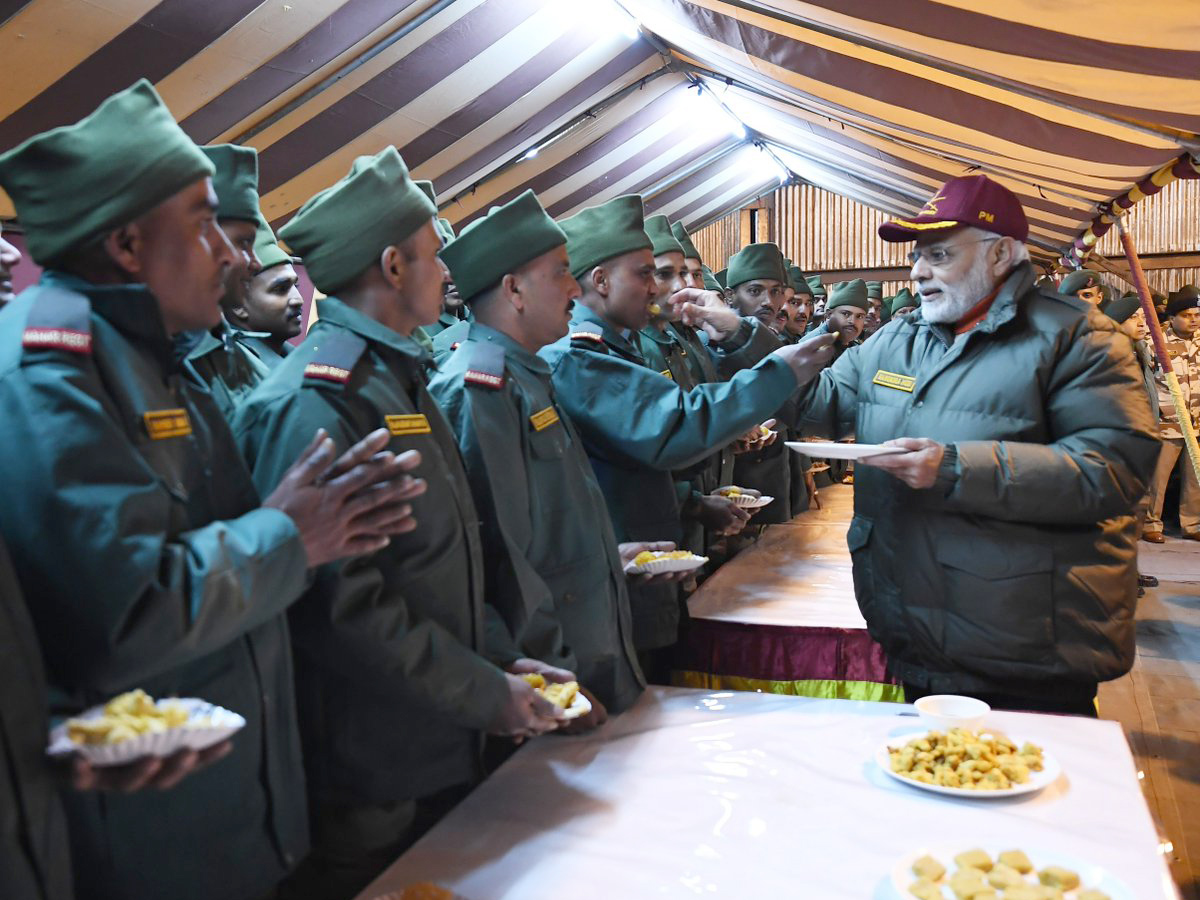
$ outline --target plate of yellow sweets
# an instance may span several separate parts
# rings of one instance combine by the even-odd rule
[[[204,750],[226,739],[245,726],[246,720],[240,715],[197,698],[164,698],[156,701],[140,688],[118,696],[58,725],[51,730],[48,752],[51,756],[79,754],[96,766],[120,765],[149,756],[165,757],[183,749]]]
[[[910,786],[941,794],[978,799],[1006,798],[1037,792],[1050,784],[1061,774],[1061,768],[1054,757],[1032,742],[1015,739],[993,731],[974,731],[954,728],[946,731],[917,732],[888,740],[876,750],[876,762],[888,775]]]
[[[775,497],[761,494],[757,491],[740,487],[735,485],[731,485],[718,488],[712,492],[713,496],[719,496],[731,500],[738,508],[751,509],[759,509],[773,502]]]
[[[907,900],[1055,900],[1135,900],[1127,885],[1102,867],[1061,853],[1019,849],[977,848],[941,848],[918,850],[899,862],[892,871],[892,885],[898,896]]]
[[[673,572],[683,572],[698,569],[708,561],[708,557],[697,555],[685,550],[674,550],[670,551],[644,551],[637,554],[624,570],[628,574],[646,574],[655,575]]]
[[[592,708],[590,701],[580,689],[577,681],[570,681],[562,683],[548,681],[539,673],[526,673],[521,675],[539,694],[564,711],[564,718],[569,719],[578,718],[589,713]]]

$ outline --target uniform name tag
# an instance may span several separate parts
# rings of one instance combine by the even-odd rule
[[[674,380],[670,370],[662,370],[659,374],[669,379]]]
[[[394,415],[386,415],[385,420],[390,433],[394,436],[404,436],[430,433],[431,429],[428,419],[424,414],[398,414]]]
[[[559,417],[555,408],[552,406],[544,409],[530,416],[530,421],[536,431],[541,431],[560,421]]]
[[[58,328],[32,326],[26,328],[23,334],[23,347],[30,349],[59,349],[81,354],[91,354],[92,335],[88,333]]]
[[[144,412],[143,417],[146,429],[150,438],[156,440],[191,435],[192,429],[188,412],[182,408]]]
[[[873,380],[873,384],[910,393],[914,391],[916,377],[889,372],[884,370],[878,370]]]
[[[349,380],[351,374],[350,370],[343,368],[329,365],[313,363],[306,366],[304,373],[305,377],[317,378],[337,382],[344,383]]]

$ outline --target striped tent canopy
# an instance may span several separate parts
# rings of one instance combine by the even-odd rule
[[[1106,204],[1120,197],[1122,209],[1172,178],[1198,176],[1189,154],[1200,149],[1200,22],[1193,0],[1055,0],[812,0],[81,0],[0,0],[0,50],[6,88],[0,95],[0,149],[80,116],[142,75],[151,79],[184,127],[199,142],[236,141],[259,149],[264,213],[278,227],[311,195],[344,175],[354,157],[394,143],[418,177],[434,180],[443,214],[458,226],[530,187],[556,217],[623,193],[642,192],[648,209],[697,228],[790,180],[806,181],[893,214],[913,214],[945,178],[983,171],[1019,193],[1031,218],[1031,243],[1051,252],[1085,251],[1105,225]],[[0,195],[0,215],[12,216],[12,206]]]

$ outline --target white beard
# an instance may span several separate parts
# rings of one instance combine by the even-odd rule
[[[926,322],[941,324],[954,324],[960,322],[969,311],[986,297],[996,286],[992,275],[988,272],[986,261],[979,259],[963,280],[953,285],[947,285],[935,279],[929,279],[924,285],[941,288],[941,295],[932,299],[922,298],[921,313]]]

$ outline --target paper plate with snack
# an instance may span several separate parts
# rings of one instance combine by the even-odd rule
[[[974,799],[993,799],[1017,796],[1039,791],[1053,782],[1062,772],[1058,762],[1040,746],[991,731],[973,731],[954,728],[946,731],[922,731],[891,738],[877,749],[875,758],[879,767],[891,777],[910,786],[937,793]]]
[[[734,485],[730,485],[719,488],[712,492],[712,496],[719,496],[731,500],[736,506],[746,509],[759,509],[773,502],[774,496],[762,495],[759,492]]]
[[[962,898],[984,898],[999,900],[1135,900],[1129,887],[1101,866],[1053,851],[1043,851],[1030,847],[1022,849],[1014,847],[952,847],[926,848],[915,851],[897,863],[892,872],[891,883],[897,896],[906,900],[958,900]]]
[[[685,550],[674,550],[670,551],[643,551],[637,554],[624,570],[628,574],[645,574],[656,575],[671,572],[683,572],[698,569],[708,561],[708,557],[697,555]]]
[[[51,730],[47,753],[53,756],[80,755],[96,766],[122,765],[147,756],[165,757],[183,749],[204,750],[226,739],[245,726],[246,722],[241,715],[197,698],[164,698],[156,701],[143,691],[139,689],[120,695],[101,706],[96,706],[58,725]]]
[[[564,710],[564,718],[574,719],[588,714],[592,708],[590,701],[579,688],[578,682],[572,681],[561,683],[548,681],[539,673],[526,673],[521,675],[536,691],[552,703]]]

